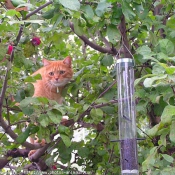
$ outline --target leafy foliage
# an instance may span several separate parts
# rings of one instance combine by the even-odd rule
[[[116,76],[115,63],[117,57],[133,57],[135,61],[135,91],[136,89],[138,138],[146,137],[144,141],[138,141],[138,153],[140,174],[175,174],[174,159],[175,152],[174,145],[175,106],[174,89],[175,81],[174,74],[175,70],[174,63],[175,59],[174,4],[173,0],[166,1],[114,0],[79,1],[75,0],[34,1],[19,3],[18,8],[26,6],[29,11],[21,11],[16,8],[10,8],[6,2],[0,2],[1,9],[0,16],[0,48],[0,85],[1,89],[0,106],[0,136],[1,168],[3,172],[10,170],[17,173],[24,169],[28,169],[30,162],[37,162],[44,159],[44,164],[40,162],[39,167],[30,167],[43,171],[53,169],[53,165],[65,172],[74,170],[94,174],[120,174],[119,148],[117,142],[110,142],[118,139],[117,97],[115,82]],[[62,59],[69,55],[73,58],[74,77],[63,93],[66,101],[62,106],[53,101],[40,97],[36,98],[32,97],[34,89],[32,83],[41,78],[39,75],[31,77],[32,73],[42,66],[42,58],[53,60]],[[29,144],[27,138],[36,134],[39,140],[46,139],[47,143],[43,148],[39,149],[36,155],[29,161],[26,150],[40,148],[36,145]],[[62,116],[68,116],[71,122],[66,127],[60,123]],[[41,42],[34,46],[31,42],[33,38],[39,38]],[[13,45],[14,49],[11,54],[8,54],[8,45]],[[83,133],[82,128],[85,128],[85,136],[75,136],[79,133]],[[17,150],[18,154],[14,156],[14,150]],[[27,121],[29,125],[25,126]]]

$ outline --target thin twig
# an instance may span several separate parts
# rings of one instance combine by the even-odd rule
[[[106,90],[102,92],[98,97],[99,98],[100,98],[110,89],[116,84],[117,80],[116,80],[106,89],[104,89]]]
[[[10,126],[10,115],[8,107],[7,108],[7,117],[8,123]],[[5,101],[7,106],[8,106],[8,99],[6,97]]]
[[[53,3],[54,2],[50,1],[46,3],[33,11],[26,15],[23,19],[24,20],[28,19],[29,17],[35,14],[44,8]]]
[[[153,138],[152,138],[145,132],[139,127],[137,126],[138,129],[140,129],[140,131],[146,135],[150,140],[153,140]]]
[[[6,89],[7,87],[8,75],[9,70],[7,68],[6,71],[5,76],[3,84],[1,91],[0,100],[0,120],[2,117],[2,110],[3,102],[5,95]]]

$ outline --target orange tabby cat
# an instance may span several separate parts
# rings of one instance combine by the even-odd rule
[[[64,60],[53,61],[49,61],[45,59],[43,59],[43,62],[44,66],[34,73],[31,75],[41,74],[42,79],[41,80],[37,80],[34,84],[33,82],[34,88],[34,97],[45,97],[51,100],[55,100],[56,101],[60,104],[63,102],[63,98],[61,94],[64,87],[72,78],[73,74],[71,63],[72,62],[71,57],[67,56]],[[32,144],[35,143],[34,139],[30,137],[30,141]],[[29,156],[33,154],[36,151],[34,150],[33,150],[29,152]],[[45,144],[45,140],[43,139],[41,144],[43,145]],[[63,122],[66,120],[62,119]]]
[[[44,66],[34,73],[32,75],[41,74],[42,78],[41,80],[37,80],[36,83],[34,83],[33,82],[35,91],[33,96],[36,97],[45,97],[51,100],[55,100],[56,101],[60,104],[62,103],[63,99],[61,95],[62,90],[63,90],[65,85],[71,80],[73,75],[73,71],[71,65],[71,59],[69,56],[64,59],[65,60],[53,61],[49,61],[45,59],[43,59],[43,62]]]

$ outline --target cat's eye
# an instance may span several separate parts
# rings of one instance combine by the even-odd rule
[[[54,72],[50,72],[49,75],[53,76],[54,74]]]
[[[66,72],[62,70],[61,69],[60,74],[64,74]]]

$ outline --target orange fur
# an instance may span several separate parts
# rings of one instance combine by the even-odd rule
[[[45,59],[43,61],[44,67],[43,67],[34,73],[33,75],[40,74],[41,74],[42,79],[41,80],[37,80],[36,83],[34,83],[33,82],[35,91],[33,96],[36,97],[45,97],[51,100],[54,100],[61,104],[63,100],[63,98],[61,95],[62,90],[63,90],[65,85],[71,80],[73,75],[73,71],[71,65],[71,59],[69,56],[64,59],[65,60],[53,61],[49,61]]]

